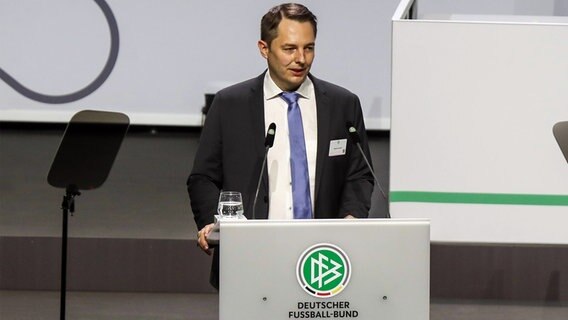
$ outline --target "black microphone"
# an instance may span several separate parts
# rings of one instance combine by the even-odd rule
[[[349,122],[347,122],[346,125],[351,141],[359,146],[360,146],[360,138],[355,127]]]
[[[266,160],[269,149],[273,146],[275,137],[276,125],[275,123],[271,123],[268,128],[264,143],[265,147],[264,158],[263,158],[261,171],[259,177],[257,186],[253,203],[252,215],[252,219],[255,219],[256,204],[261,183],[263,175],[266,165]]]
[[[355,128],[351,122],[347,122],[346,125],[349,135],[349,137],[353,143],[355,143],[357,147],[373,177],[377,186],[378,186],[381,193],[383,197],[383,199],[387,200],[386,194],[384,193],[383,189],[370,164],[365,154],[362,149],[360,142],[360,138],[356,128]],[[387,210],[386,216],[387,218],[391,218],[389,211]]]
[[[275,123],[271,123],[268,128],[267,133],[264,144],[267,149],[272,147],[274,142],[275,137],[275,133],[276,127]]]

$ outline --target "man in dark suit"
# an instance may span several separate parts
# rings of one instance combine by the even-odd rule
[[[315,56],[316,18],[306,7],[296,4],[284,4],[272,8],[261,20],[261,39],[258,43],[260,53],[267,61],[269,69],[257,77],[222,90],[217,93],[207,116],[192,170],[187,183],[192,208],[198,228],[198,244],[206,253],[211,254],[207,241],[217,209],[220,190],[238,191],[242,193],[245,215],[251,220],[253,202],[264,155],[265,131],[271,122],[277,125],[274,147],[270,150],[255,209],[257,219],[330,218],[367,218],[373,186],[373,178],[357,148],[348,138],[347,123],[353,124],[360,136],[362,149],[370,159],[363,117],[358,97],[345,89],[314,77],[309,72]],[[217,287],[218,254],[214,258],[211,283]]]

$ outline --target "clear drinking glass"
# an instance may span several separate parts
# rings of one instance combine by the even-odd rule
[[[234,191],[222,191],[219,197],[218,212],[219,216],[223,219],[237,219],[241,217],[244,212],[241,193]]]

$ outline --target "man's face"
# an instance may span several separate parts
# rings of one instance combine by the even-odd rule
[[[261,55],[267,59],[269,70],[272,78],[278,87],[284,91],[294,91],[301,85],[306,78],[308,74],[315,56],[315,37],[312,25],[308,22],[300,22],[284,18],[277,27],[278,35],[272,42],[270,46],[264,41],[260,40],[258,44]]]

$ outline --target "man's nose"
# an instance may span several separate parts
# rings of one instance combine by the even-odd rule
[[[298,49],[297,51],[296,49],[295,61],[296,63],[303,64],[305,63],[305,53],[303,49]]]

